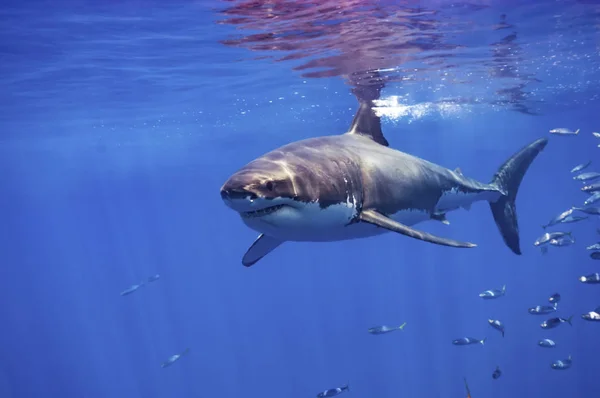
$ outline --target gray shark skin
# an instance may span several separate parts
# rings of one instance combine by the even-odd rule
[[[285,241],[326,242],[374,236],[391,231],[439,245],[467,248],[476,245],[433,235],[410,227],[427,219],[446,222],[445,213],[460,208],[469,209],[471,204],[478,201],[489,201],[495,221],[507,246],[516,254],[521,254],[515,200],[520,183],[530,164],[547,144],[547,139],[540,139],[525,147],[505,162],[488,185],[467,177],[457,169],[453,171],[409,154],[390,148],[381,130],[380,120],[372,110],[372,100],[378,98],[381,87],[354,88],[360,107],[347,133],[341,135],[317,137],[291,143],[274,150],[252,161],[231,176],[221,188],[221,196],[226,205],[238,212],[246,226],[261,233],[242,259],[243,266],[251,266]]]

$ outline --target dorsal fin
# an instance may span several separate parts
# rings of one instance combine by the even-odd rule
[[[372,107],[369,103],[362,102],[356,114],[348,131],[348,134],[357,134],[369,137],[378,143],[385,146],[389,146],[389,143],[383,135],[381,128],[381,122],[379,117],[374,114]]]
[[[381,90],[384,86],[384,79],[380,76],[378,71],[367,71],[353,74],[349,78],[350,82],[353,86],[352,91],[359,103],[359,108],[347,133],[350,134],[357,134],[365,136],[382,145],[389,146],[388,142],[382,133],[380,117],[376,115],[373,109],[373,101],[379,99]]]

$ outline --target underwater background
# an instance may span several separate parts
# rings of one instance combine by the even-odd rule
[[[545,255],[533,243],[550,219],[587,199],[570,170],[578,164],[593,161],[586,171],[600,171],[600,140],[591,133],[600,130],[600,4],[596,1],[261,1],[9,1],[0,10],[0,398],[59,397],[72,398],[235,397],[313,397],[323,390],[349,384],[348,397],[466,397],[464,377],[474,397],[596,397],[600,364],[599,323],[583,321],[581,315],[600,306],[600,285],[581,284],[579,277],[600,270],[585,247],[600,241],[598,216],[556,228],[574,233],[575,245],[550,248]],[[516,199],[523,255],[517,257],[504,244],[485,202],[449,214],[450,226],[433,221],[418,226],[436,235],[478,243],[476,249],[462,250],[428,244],[391,233],[367,239],[327,243],[286,243],[251,268],[241,266],[241,257],[257,236],[222,202],[218,189],[244,163],[294,140],[346,132],[358,105],[344,76],[375,68],[390,77],[382,95],[383,132],[392,146],[487,183],[506,158],[538,137],[551,140],[525,177]],[[554,292],[562,294],[557,316],[573,318],[573,324],[543,331],[539,324],[550,316],[531,316],[526,309],[543,304]],[[399,325],[406,321],[405,329],[378,337],[366,332],[373,325]],[[485,344],[457,348],[451,341],[464,336],[487,338]],[[506,285],[506,295],[496,300],[481,300],[478,293]],[[160,278],[123,297],[121,291],[158,273]],[[488,319],[501,319],[507,325],[505,338],[487,324]],[[550,364],[572,355],[572,368],[556,372]],[[160,366],[166,359],[189,348],[190,352],[167,369]],[[550,135],[550,128],[581,129],[573,136]],[[536,344],[539,339],[552,338],[558,345],[550,350]],[[491,378],[497,365],[503,370],[500,379]]]

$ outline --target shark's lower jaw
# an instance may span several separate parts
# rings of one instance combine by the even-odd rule
[[[276,212],[284,207],[286,205],[280,204],[269,207],[253,211],[242,212],[240,213],[243,218],[256,218],[271,214]]]

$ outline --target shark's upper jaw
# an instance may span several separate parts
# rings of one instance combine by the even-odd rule
[[[277,204],[275,205],[251,211],[239,212],[242,217],[245,218],[256,218],[272,214],[276,212],[286,206],[285,204]]]
[[[275,213],[276,212],[284,207],[289,205],[289,200],[282,198],[274,198],[272,199],[260,197],[256,194],[249,191],[237,189],[238,190],[229,190],[221,189],[221,196],[226,205],[238,213],[244,218],[257,218]]]

